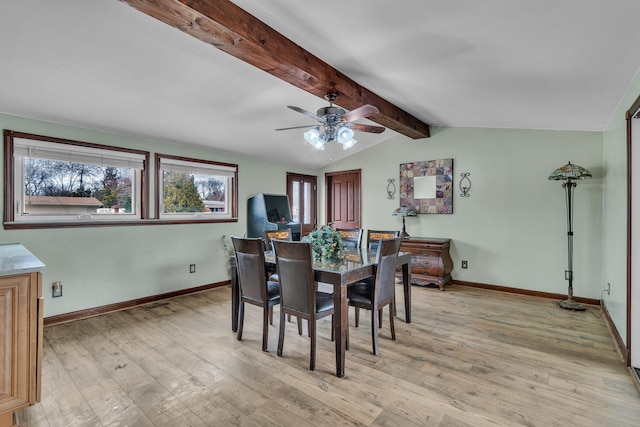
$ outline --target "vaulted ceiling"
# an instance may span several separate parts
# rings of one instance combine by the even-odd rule
[[[400,134],[416,138],[428,135],[428,126],[490,127],[603,131],[640,65],[640,45],[633,41],[640,18],[640,3],[636,0],[522,0],[461,0],[444,2],[436,0],[367,0],[310,2],[290,0],[251,1],[165,0],[25,0],[0,3],[0,112],[25,116],[94,129],[254,156],[261,159],[318,168]],[[335,142],[319,153],[303,141],[301,130],[275,132],[276,128],[313,124],[310,119],[285,107],[291,104],[312,112],[328,104],[321,96],[331,87],[341,93],[337,104],[350,111],[363,103],[375,104],[382,113],[359,123],[384,125],[389,129],[381,134],[356,133],[357,145],[346,152]],[[236,15],[234,4],[254,16]]]

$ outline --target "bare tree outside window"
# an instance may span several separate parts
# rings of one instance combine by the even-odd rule
[[[132,183],[131,176],[133,171],[129,168],[119,168],[89,164],[84,164],[42,159],[24,158],[25,183],[25,196],[46,196],[95,198],[102,203],[101,207],[110,208],[117,205],[125,211],[131,212],[132,194]]]

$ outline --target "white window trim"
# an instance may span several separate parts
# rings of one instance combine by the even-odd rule
[[[145,155],[135,153],[83,146],[21,138],[14,138],[14,157],[31,157],[43,159],[63,161],[73,163],[102,165],[113,167],[128,167],[140,170],[144,168]]]
[[[235,219],[234,215],[232,201],[233,201],[238,168],[237,165],[222,164],[218,162],[199,159],[193,159],[161,154],[156,154],[157,176],[156,183],[158,218],[164,220],[183,220],[187,221],[191,220],[195,221],[200,220],[222,220]],[[164,213],[164,193],[163,172],[166,170],[194,174],[211,175],[223,177],[225,181],[225,212],[191,212],[169,213]]]
[[[13,221],[17,223],[43,223],[52,222],[69,223],[98,222],[120,222],[142,220],[142,178],[148,153],[136,151],[120,151],[113,147],[103,146],[99,148],[82,143],[46,141],[21,137],[13,137],[13,159],[14,181]],[[30,156],[35,158],[118,167],[128,167],[136,170],[132,177],[132,206],[136,208],[133,212],[116,214],[112,213],[88,213],[84,214],[68,213],[33,214],[22,208],[25,204],[23,159]]]

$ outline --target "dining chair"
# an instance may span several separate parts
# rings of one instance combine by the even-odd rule
[[[264,230],[264,237],[266,248],[266,250],[272,250],[273,248],[271,242],[272,239],[276,239],[283,240],[292,241],[292,233],[290,228],[285,229],[277,230]]]
[[[367,230],[367,250],[376,250],[378,246],[381,239],[388,239],[395,238],[400,236],[400,230]],[[355,311],[356,321],[356,326],[358,325],[359,317],[359,311],[357,307]],[[364,281],[366,281],[373,285],[373,276]],[[394,315],[396,315],[395,304],[394,305]]]
[[[285,314],[291,314],[307,321],[311,343],[310,354],[310,370],[315,370],[316,348],[316,320],[332,315],[331,337],[333,341],[333,319],[334,307],[332,294],[317,291],[317,284],[313,267],[313,258],[311,244],[307,242],[297,242],[274,239],[272,241],[276,257],[276,265],[280,280],[281,303],[280,310],[280,324],[277,355],[282,357],[285,328]]]
[[[340,228],[336,228],[336,230],[342,237],[343,242],[347,249],[360,249],[363,232],[363,230],[359,228],[348,229]]]
[[[292,236],[291,229],[287,228],[288,229],[276,230],[265,230],[264,232],[265,250],[269,251],[273,249],[271,242],[274,238],[282,240],[292,241]],[[279,280],[277,273],[273,271],[269,271],[270,276],[269,277],[270,280],[278,282]]]
[[[374,355],[379,355],[378,342],[378,330],[382,323],[383,308],[388,305],[389,309],[390,328],[392,341],[396,339],[394,323],[395,285],[396,262],[402,239],[399,237],[389,239],[382,239],[377,248],[376,257],[377,265],[375,278],[372,282],[360,282],[347,288],[347,293],[350,305],[356,307],[356,319],[359,308],[371,310],[371,330],[373,351]],[[358,320],[355,325],[358,326]]]
[[[263,321],[262,350],[267,352],[268,338],[268,325],[273,323],[273,306],[280,304],[280,291],[278,283],[267,279],[265,268],[265,259],[262,238],[244,238],[233,236],[231,238],[235,251],[240,297],[237,337],[238,341],[242,339],[245,303],[263,307]]]
[[[292,241],[292,233],[290,228],[285,229],[277,230],[265,230],[264,235],[266,250],[273,250],[272,239],[277,239],[281,240]],[[271,271],[269,273],[269,280],[279,282],[279,277],[277,272]],[[298,331],[301,336],[302,333],[302,324],[300,319],[298,317]],[[291,319],[291,315],[287,315],[287,319],[290,323]]]
[[[376,250],[380,240],[385,239],[390,239],[394,238],[399,237],[400,233],[398,230],[393,231],[383,230],[367,230],[367,248],[370,250]]]

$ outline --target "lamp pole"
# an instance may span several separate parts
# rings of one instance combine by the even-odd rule
[[[568,268],[565,272],[565,280],[569,280],[568,291],[568,295],[566,300],[557,303],[560,308],[581,311],[585,310],[585,306],[576,302],[573,298],[573,208],[573,192],[577,185],[575,180],[592,178],[592,174],[587,170],[580,166],[568,162],[567,164],[553,171],[548,179],[558,181],[564,181],[562,186],[565,191],[566,199],[567,223],[568,264]]]
[[[568,295],[567,299],[559,302],[558,306],[565,309],[576,310],[580,311],[585,310],[585,306],[576,302],[573,298],[573,231],[572,227],[573,217],[573,190],[577,185],[571,178],[567,178],[566,182],[561,185],[565,190],[566,197],[567,219],[567,232],[568,254],[568,269],[565,273],[565,280],[569,280],[568,291]]]

